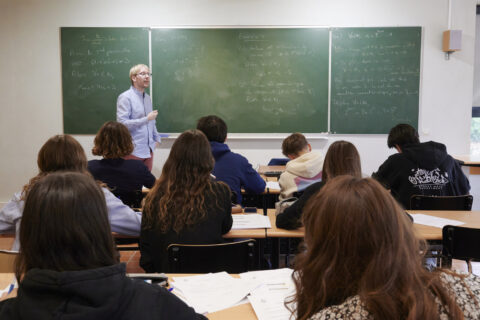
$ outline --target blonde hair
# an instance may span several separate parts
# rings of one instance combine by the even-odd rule
[[[149,71],[150,69],[147,65],[143,64],[138,64],[134,66],[130,69],[129,75],[131,82],[131,83],[133,86],[133,82],[132,77],[138,74],[141,68],[147,68]]]

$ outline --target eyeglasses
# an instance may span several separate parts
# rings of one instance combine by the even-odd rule
[[[152,73],[143,72],[141,73],[136,74],[142,77],[147,77],[147,76],[151,77],[152,75]]]

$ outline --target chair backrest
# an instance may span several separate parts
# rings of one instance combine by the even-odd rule
[[[283,166],[287,164],[290,160],[289,158],[273,158],[269,160],[268,166]]]
[[[410,200],[410,210],[457,210],[470,211],[472,207],[473,199],[473,195],[449,196],[433,196],[417,195],[413,195]]]
[[[480,260],[480,229],[461,227],[448,225],[443,227],[442,232],[443,255],[450,259],[459,259],[467,261],[469,268],[470,273],[471,271],[470,260]]]
[[[174,273],[204,273],[225,271],[229,273],[239,273],[256,269],[256,263],[257,259],[255,249],[255,240],[250,239],[238,242],[204,245],[196,245],[174,244],[169,245],[167,249],[168,253],[169,272]]]
[[[0,273],[11,273],[15,272],[14,263],[15,259],[17,255],[17,252],[13,252],[0,250]]]

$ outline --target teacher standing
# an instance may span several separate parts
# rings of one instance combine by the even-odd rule
[[[156,127],[156,118],[158,114],[158,110],[152,111],[152,102],[150,96],[145,93],[145,89],[149,87],[151,75],[148,66],[143,64],[139,64],[132,67],[129,74],[132,86],[126,91],[120,94],[117,100],[117,121],[124,124],[128,129],[132,137],[134,145],[134,149],[131,155],[126,156],[125,159],[132,159],[141,160],[148,168],[151,172],[153,165],[153,151],[161,139]]]

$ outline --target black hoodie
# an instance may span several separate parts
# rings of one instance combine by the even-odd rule
[[[445,145],[432,141],[423,143],[406,145],[402,148],[402,152],[392,155],[382,164],[377,172],[373,174],[373,177],[383,184],[388,189],[390,189],[392,194],[404,208],[410,209],[410,199],[412,195],[425,195],[448,196],[464,195],[469,193],[470,188],[469,181],[462,171],[460,166],[457,161],[447,154]]]
[[[0,303],[0,319],[4,320],[17,319],[30,319],[43,320],[52,319],[75,320],[86,319],[90,320],[113,319],[206,319],[165,289],[155,285],[150,285],[140,280],[134,280],[125,276],[125,264],[118,264],[112,266],[89,270],[60,272],[49,270],[33,269],[28,271],[20,285],[17,298],[9,299]]]

